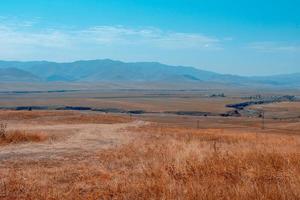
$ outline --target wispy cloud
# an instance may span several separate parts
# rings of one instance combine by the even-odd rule
[[[179,49],[216,50],[222,49],[221,39],[197,33],[183,33],[179,32],[165,31],[155,28],[147,28],[137,29],[120,26],[98,26],[81,29],[66,29],[58,28],[46,29],[35,27],[37,21],[27,21],[20,23],[7,23],[0,19],[0,54],[3,53],[4,49],[11,49],[20,50],[31,47],[66,49],[73,48],[85,48],[85,45],[91,45],[95,47],[102,47],[106,46],[113,47],[128,45],[134,47],[144,46],[149,48],[166,49],[166,50],[170,49],[174,50]]]
[[[273,42],[267,41],[269,42],[255,42],[251,43],[246,47],[253,49],[254,49],[260,52],[270,53],[283,52],[300,52],[300,44],[298,44],[292,43],[294,44],[283,42],[277,42],[271,41]]]
[[[99,26],[95,27],[92,27],[88,29],[73,32],[77,38],[81,38],[88,41],[97,43],[103,45],[145,45],[149,47],[152,47],[164,49],[192,49],[213,50],[217,50],[221,49],[221,42],[219,39],[197,33],[185,33],[165,31],[160,30],[155,28],[133,29],[120,26]]]
[[[15,29],[9,28],[11,27],[1,26],[0,24],[0,44],[2,48],[6,48],[15,47],[20,48],[28,46],[37,47],[37,46],[44,47],[66,47],[69,40],[69,36],[64,34],[64,33],[57,31],[34,32],[19,31]]]

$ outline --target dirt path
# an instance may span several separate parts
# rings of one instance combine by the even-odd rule
[[[139,121],[134,121],[134,122],[118,124],[73,124],[51,125],[36,125],[34,126],[26,124],[19,124],[9,129],[14,130],[20,130],[40,132],[44,134],[54,134],[58,136],[58,140],[54,141],[49,141],[41,143],[12,144],[7,146],[0,147],[0,166],[5,162],[19,162],[22,160],[30,161],[32,162],[52,159],[58,161],[68,159],[71,157],[77,159],[93,155],[97,150],[117,147],[117,146],[127,143],[134,138],[134,134],[131,134],[125,129],[133,126],[139,126],[145,124],[145,122]]]

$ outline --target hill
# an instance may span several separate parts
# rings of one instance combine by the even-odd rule
[[[293,74],[272,76],[256,77],[245,77],[233,75],[220,74],[191,67],[177,66],[172,66],[154,62],[135,62],[129,63],[107,59],[102,60],[97,60],[79,61],[66,63],[62,63],[43,61],[21,62],[15,61],[0,61],[1,77],[1,81],[43,81],[47,82],[51,81],[62,82],[156,82],[213,82],[239,85],[262,84],[280,86],[300,86],[300,74]]]
[[[0,67],[0,80],[4,82],[32,82],[41,81],[41,79],[37,76],[36,76],[29,72],[22,70],[14,68],[5,68],[1,69]]]

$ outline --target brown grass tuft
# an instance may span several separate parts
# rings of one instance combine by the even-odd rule
[[[10,131],[6,132],[5,136],[0,138],[0,144],[4,145],[7,144],[25,143],[28,142],[43,142],[51,138],[47,135],[42,133],[36,132],[33,133],[19,130],[13,130],[15,131]]]

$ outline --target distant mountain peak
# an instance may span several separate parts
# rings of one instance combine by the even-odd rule
[[[285,75],[258,77],[245,77],[233,75],[226,75],[198,69],[193,67],[175,66],[168,65],[157,62],[125,62],[108,59],[100,59],[96,60],[82,60],[71,62],[60,63],[56,62],[40,61],[30,61],[26,62],[14,61],[0,61],[0,81],[58,81],[69,82],[74,81],[95,82],[99,82],[103,81],[108,82],[120,82],[127,81],[134,82],[136,81],[151,82],[155,81],[160,82],[174,82],[178,83],[183,82],[214,82],[236,84],[257,84],[282,85],[300,85],[300,73]]]

